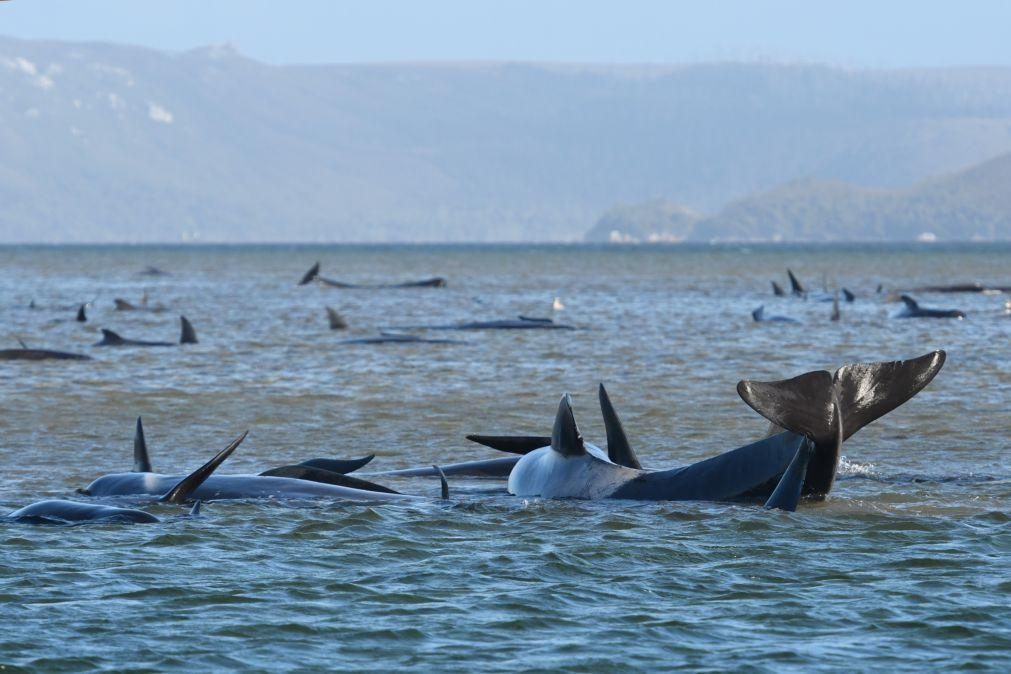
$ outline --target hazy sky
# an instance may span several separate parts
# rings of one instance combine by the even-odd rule
[[[516,0],[496,2],[477,0],[364,0],[350,3],[337,0],[11,0],[0,3],[0,36],[121,42],[177,51],[213,43],[232,42],[246,55],[271,63],[433,60],[508,60],[678,63],[717,60],[815,61],[847,66],[892,67],[947,65],[1011,65],[1011,2],[1000,0],[848,0],[841,2],[810,0],[708,0],[702,3],[653,0]]]

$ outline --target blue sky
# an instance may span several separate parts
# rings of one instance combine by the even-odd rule
[[[343,2],[339,0],[162,0],[11,0],[0,3],[0,36],[120,42],[178,51],[201,45],[230,42],[248,56],[271,63],[443,60],[506,60],[680,63],[719,60],[813,61],[856,67],[897,67],[957,65],[1011,65],[1011,2],[993,0],[934,1],[891,0],[830,2],[791,0],[710,0],[702,3],[649,0],[515,0],[508,2],[441,0]]]

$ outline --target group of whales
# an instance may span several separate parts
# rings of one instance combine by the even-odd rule
[[[370,481],[379,477],[434,475],[440,477],[442,498],[448,498],[446,475],[506,477],[508,494],[551,499],[621,499],[667,501],[691,500],[757,502],[767,507],[793,512],[802,498],[821,500],[829,494],[836,474],[842,443],[863,427],[909,400],[932,380],[945,362],[945,351],[935,351],[910,360],[845,365],[834,372],[812,371],[786,380],[767,382],[741,380],[736,387],[741,399],[773,425],[764,438],[690,465],[664,470],[643,469],[602,383],[597,391],[606,431],[606,450],[584,441],[577,425],[568,392],[561,397],[550,436],[470,435],[467,439],[515,455],[504,458],[370,473],[367,480],[346,475],[370,462],[372,456],[347,461],[319,459],[278,467],[256,475],[215,476],[213,472],[245,438],[245,432],[208,462],[187,476],[153,473],[141,422],[138,418],[134,444],[134,471],[100,476],[78,493],[91,497],[154,497],[170,503],[228,499],[325,499],[355,502],[386,503],[427,500],[424,496],[402,494]],[[155,517],[142,511],[77,501],[49,500],[33,504],[7,515],[8,520],[28,522],[155,522]]]
[[[383,329],[375,336],[344,339],[340,344],[465,344],[462,340],[425,337],[390,330],[457,330],[461,331],[482,330],[573,330],[573,326],[556,323],[550,318],[519,315],[514,318],[463,322],[451,324],[397,326]],[[302,277],[298,285],[306,285],[312,282],[326,288],[355,289],[441,288],[446,286],[446,280],[440,276],[420,280],[378,284],[357,284],[338,281],[320,276],[320,263],[316,262]],[[135,347],[168,346],[197,343],[195,330],[185,316],[181,316],[182,334],[179,342],[159,341],[126,338],[111,330],[101,329],[102,339],[93,346],[128,346]],[[20,349],[0,349],[0,360],[92,360],[89,355],[56,350],[30,348],[22,343]],[[162,312],[168,309],[162,304],[149,304],[146,291],[138,304],[119,298],[113,299],[116,311],[133,311]],[[347,321],[333,308],[325,307],[330,330],[342,330],[348,327]],[[86,309],[92,302],[77,305],[75,321],[88,322]],[[140,273],[144,275],[169,275],[156,267],[149,267]],[[37,308],[33,299],[28,308]],[[560,305],[556,297],[555,306]]]
[[[888,296],[890,301],[897,300],[903,302],[903,307],[891,317],[896,318],[947,318],[962,319],[966,317],[965,311],[957,309],[939,309],[920,306],[919,302],[907,293],[896,293]],[[830,319],[836,321],[840,319],[839,298],[840,293],[814,292],[807,291],[791,270],[787,269],[791,288],[790,295],[802,299],[833,303]],[[971,293],[994,294],[1011,292],[1011,286],[989,286],[977,283],[968,283],[939,286],[924,286],[916,288],[912,292],[947,293]],[[799,323],[797,319],[788,316],[766,314],[764,304],[752,311],[752,317],[755,322],[770,322]],[[845,302],[850,303],[855,301],[856,295],[844,287],[839,289]],[[776,281],[772,281],[773,295],[778,296],[787,296],[786,292]],[[882,287],[878,286],[877,292],[882,293]]]

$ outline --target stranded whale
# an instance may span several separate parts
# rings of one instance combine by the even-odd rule
[[[446,287],[446,280],[441,277],[436,277],[414,281],[388,284],[354,284],[342,282],[326,278],[319,275],[320,265],[317,261],[303,276],[297,285],[305,285],[315,280],[320,286],[348,289],[382,289],[428,287]]]
[[[965,313],[959,310],[951,309],[940,309],[924,308],[919,306],[918,302],[908,295],[904,294],[900,298],[905,305],[899,312],[895,314],[894,318],[915,318],[919,317],[930,318],[956,318],[960,319],[965,317]]]
[[[114,331],[103,328],[101,331],[103,336],[102,340],[94,344],[94,346],[128,346],[151,347],[174,346],[178,343],[172,342],[137,340],[124,338]],[[181,324],[181,334],[179,344],[196,344],[198,342],[194,328],[184,316],[180,316]]]
[[[3,519],[10,521],[39,524],[56,523],[117,522],[130,523],[155,523],[161,521],[156,517],[142,510],[58,499],[51,499],[38,502],[12,512]],[[192,473],[180,479],[163,494],[159,500],[163,502],[181,504],[191,499],[196,491],[214,471],[241,443],[246,436],[245,432],[209,461]],[[195,515],[199,509],[199,500],[190,513]]]
[[[912,360],[848,365],[834,372],[815,371],[787,380],[769,383],[741,381],[737,390],[746,403],[774,424],[778,432],[756,442],[688,466],[662,471],[643,470],[619,463],[611,456],[592,444],[584,442],[575,421],[568,393],[561,398],[549,445],[528,452],[518,460],[509,477],[508,491],[517,496],[553,498],[620,498],[644,500],[724,500],[765,502],[766,507],[793,510],[802,496],[819,499],[828,495],[834,480],[841,443],[864,426],[907,401],[929,383],[944,364],[945,352],[936,351]],[[609,447],[613,434],[621,446],[629,446],[615,414],[607,423]],[[611,405],[601,385],[602,409]]]
[[[323,499],[372,502],[423,501],[426,497],[402,494],[373,483],[345,476],[328,469],[340,465],[330,460],[316,459],[297,466],[285,466],[261,475],[212,476],[196,488],[192,496],[201,500],[224,500],[269,498],[302,500]],[[178,476],[165,475],[152,472],[140,419],[138,419],[134,448],[134,472],[103,475],[78,492],[90,496],[159,495],[179,480]],[[442,482],[442,492],[448,493],[445,477],[439,469],[434,468]],[[359,465],[369,462],[370,458],[353,462]]]

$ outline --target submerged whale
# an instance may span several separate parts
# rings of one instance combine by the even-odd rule
[[[524,453],[509,475],[508,492],[525,497],[596,499],[759,501],[769,508],[795,510],[801,497],[823,499],[831,492],[842,442],[864,426],[909,400],[932,380],[944,363],[944,351],[936,351],[912,360],[848,365],[831,374],[826,371],[810,372],[788,380],[767,383],[741,381],[736,389],[746,403],[774,424],[777,432],[761,440],[691,465],[668,470],[645,470],[631,464],[634,455],[602,384],[600,393],[608,439],[608,453],[583,440],[575,421],[569,394],[562,395],[549,444]]]
[[[465,344],[466,342],[458,340],[431,338],[424,338],[419,336],[397,333],[385,332],[381,331],[379,335],[374,337],[352,338],[339,341],[338,344],[452,344]]]
[[[575,330],[574,326],[556,323],[550,318],[529,317],[519,314],[515,319],[503,319],[483,321],[475,321],[450,324],[403,326],[392,326],[392,329],[406,330],[411,329],[446,330]]]
[[[321,286],[346,289],[382,289],[428,287],[446,287],[446,280],[441,277],[435,277],[414,281],[386,284],[355,284],[337,281],[320,276],[320,263],[316,262],[303,276],[298,285],[305,285],[315,280]]]
[[[300,500],[323,499],[369,502],[424,501],[426,497],[401,494],[380,485],[342,475],[329,469],[349,464],[358,464],[348,470],[359,467],[371,460],[371,456],[365,459],[349,462],[315,459],[296,466],[285,466],[257,475],[211,476],[194,490],[194,497],[203,500],[222,500],[267,498]],[[138,419],[134,445],[134,472],[103,475],[78,492],[90,496],[159,495],[168,487],[178,481],[179,477],[152,472],[141,420]],[[448,495],[448,486],[442,473],[435,467],[441,481],[443,494]]]
[[[917,301],[908,295],[903,294],[900,298],[905,305],[899,312],[895,314],[894,318],[956,318],[958,319],[965,318],[966,314],[960,310],[950,309],[936,309],[920,307]]]
[[[752,311],[752,317],[755,322],[779,322],[798,323],[796,319],[790,317],[779,315],[771,315],[767,316],[765,313],[764,304]]]
[[[58,499],[51,499],[35,503],[8,514],[4,519],[18,522],[39,524],[52,523],[56,524],[100,522],[143,523],[158,523],[160,519],[144,511],[136,509]],[[163,494],[159,500],[163,502],[180,504],[192,499],[195,492],[224,460],[236,449],[246,436],[245,432],[209,461],[193,472],[179,480]],[[191,511],[191,515],[197,514],[199,507],[199,500]]]
[[[93,360],[89,355],[54,350],[29,348],[22,343],[22,347],[17,349],[0,349],[0,361],[19,360],[39,361],[40,360]]]
[[[176,346],[176,342],[155,341],[139,340],[124,338],[114,331],[102,328],[101,331],[103,336],[101,340],[93,345],[96,346],[128,346],[151,347]],[[178,344],[194,344],[198,343],[197,337],[194,328],[184,316],[180,316],[181,324],[181,336]]]

